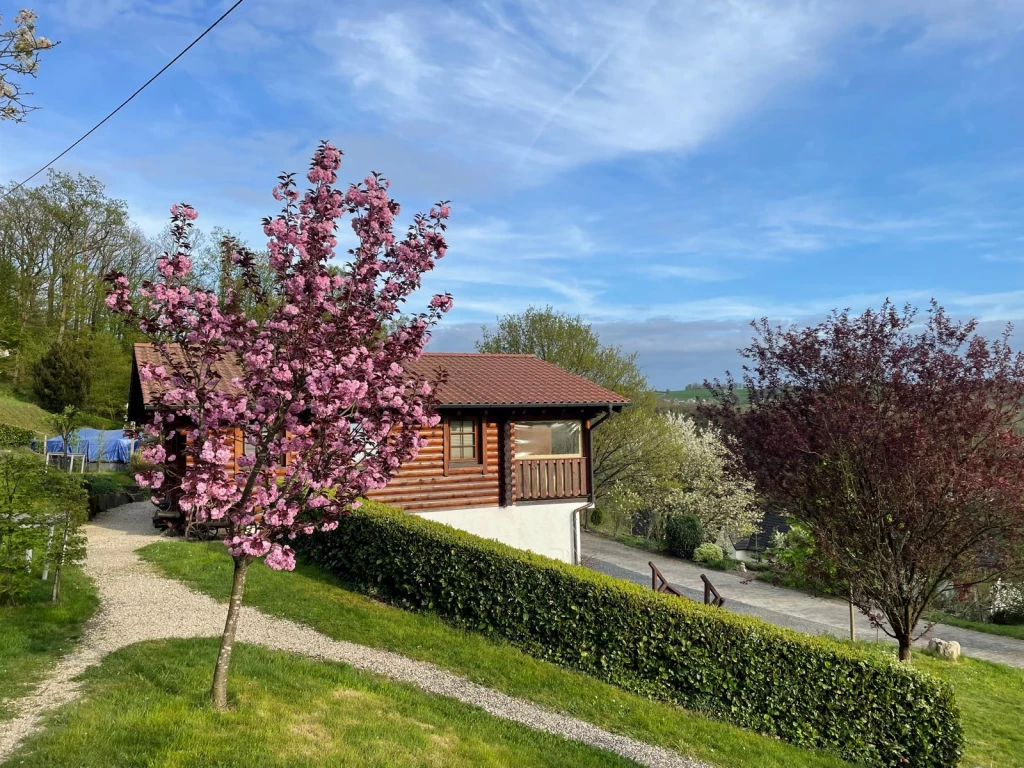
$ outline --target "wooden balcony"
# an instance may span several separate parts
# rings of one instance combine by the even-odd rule
[[[586,497],[588,493],[588,481],[585,457],[566,457],[564,458],[538,458],[517,460],[516,500],[574,499]]]

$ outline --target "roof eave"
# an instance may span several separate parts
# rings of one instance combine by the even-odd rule
[[[483,403],[477,402],[455,403],[443,403],[436,406],[437,410],[456,408],[579,408],[593,408],[608,409],[620,411],[632,403],[628,402],[566,402],[538,403],[534,402],[528,403]]]

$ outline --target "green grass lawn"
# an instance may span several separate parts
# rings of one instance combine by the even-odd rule
[[[51,415],[46,411],[35,404],[19,400],[4,392],[0,392],[0,423],[22,428],[49,435],[53,430],[49,420]]]
[[[114,471],[110,472],[88,472],[83,475],[84,478],[91,479],[107,479],[120,488],[132,487],[136,486],[137,482],[132,474],[127,471]]]
[[[451,626],[429,613],[413,613],[379,603],[347,588],[312,566],[300,566],[296,572],[274,572],[257,562],[250,568],[245,602],[271,614],[307,624],[333,638],[390,650],[452,670],[478,683],[597,724],[602,727],[728,768],[804,768],[848,765],[836,757],[801,749],[664,703],[648,700],[587,676],[532,658],[515,648]],[[142,557],[156,564],[164,573],[222,601],[227,599],[231,578],[231,563],[221,543],[193,544],[167,540],[139,550]]]
[[[1021,768],[1024,764],[1024,670],[993,663],[966,658],[955,664],[921,653],[915,653],[912,663],[927,672],[943,679],[952,685],[961,710],[967,742],[964,757],[961,764],[965,768]]]
[[[42,435],[54,436],[54,429],[50,420],[52,415],[47,411],[33,403],[19,399],[7,391],[0,391],[0,423],[31,430]],[[80,426],[102,429],[117,428],[121,426],[120,422],[95,414],[80,414]]]
[[[77,567],[66,568],[62,576],[62,599],[57,605],[48,601],[52,582],[39,582],[26,606],[0,607],[0,722],[11,717],[10,700],[28,693],[33,685],[39,681],[63,653],[67,652],[81,635],[84,624],[97,608],[98,600],[94,586]]]
[[[1024,625],[1020,624],[1014,625],[1002,625],[984,622],[980,622],[964,619],[941,612],[936,611],[928,615],[928,620],[943,623],[949,625],[981,632],[1024,640]]]
[[[492,717],[482,710],[337,663],[323,662],[243,644],[235,647],[230,684],[231,710],[219,714],[208,707],[208,693],[217,647],[216,638],[139,643],[119,651],[85,673],[83,698],[49,716],[45,730],[25,743],[7,764],[21,768],[140,766],[180,768],[187,766],[243,766],[247,768],[291,768],[295,766],[351,766],[468,768],[472,766],[562,768],[581,766],[620,768],[636,765],[612,754]]]
[[[610,524],[604,522],[600,525],[590,524],[586,531],[604,537],[634,548],[654,553],[668,553],[667,547],[661,542],[636,535],[625,533],[615,534]]]

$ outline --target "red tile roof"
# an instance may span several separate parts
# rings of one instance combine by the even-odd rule
[[[440,406],[461,406],[627,405],[629,400],[584,378],[568,372],[533,355],[522,354],[450,353],[425,353],[420,359],[405,366],[410,372],[432,379],[439,368],[448,372],[448,379],[437,392]],[[151,344],[135,343],[135,357],[138,364],[147,362],[160,363],[160,358]],[[230,390],[230,380],[242,374],[237,362],[224,360],[218,366],[225,389]],[[156,382],[140,381],[144,406],[152,405]]]
[[[232,379],[243,376],[243,372],[236,359],[226,359],[219,362],[215,367],[221,378],[218,388],[222,389],[226,392],[234,392],[235,388],[230,385]],[[134,353],[136,364],[152,363],[157,366],[165,361],[151,343],[135,343],[134,348]],[[154,398],[157,393],[158,383],[152,380],[144,381],[140,379],[139,383],[143,398],[143,405],[147,407],[152,405]],[[179,352],[175,344],[169,349],[172,357]]]
[[[628,405],[627,399],[584,378],[568,372],[533,355],[524,354],[452,353],[425,353],[419,360],[406,366],[411,372],[430,377],[440,367],[448,372],[447,382],[437,391],[441,406],[465,405],[518,406],[559,405]]]

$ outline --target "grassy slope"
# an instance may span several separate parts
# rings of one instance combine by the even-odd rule
[[[914,655],[914,665],[933,675],[944,679],[952,685],[961,710],[967,743],[962,765],[967,768],[1023,767],[1024,763],[1024,670],[987,662],[963,658],[957,665],[920,653]]]
[[[26,694],[65,651],[80,637],[84,624],[98,606],[98,600],[94,586],[79,569],[73,567],[65,570],[62,576],[62,601],[55,605],[48,600],[52,582],[40,582],[32,596],[33,602],[22,606],[0,608],[0,721],[8,719],[12,714],[5,701]]]
[[[941,612],[934,612],[927,616],[929,620],[976,631],[997,635],[1015,638],[1024,640],[1024,624],[1010,625],[1001,625],[990,623],[967,620]]]
[[[449,626],[431,614],[407,612],[375,601],[345,588],[315,568],[302,566],[294,573],[274,572],[257,563],[249,571],[245,601],[271,614],[302,622],[334,638],[390,650],[418,659],[430,661],[481,684],[575,716],[614,731],[729,768],[803,768],[847,765],[837,758],[797,748],[664,703],[650,701],[594,679],[533,658],[512,647]],[[187,544],[178,540],[153,544],[141,550],[142,557],[158,565],[164,573],[218,599],[226,600],[231,578],[230,562],[221,543]]]
[[[38,433],[52,436],[54,431],[50,419],[51,414],[36,404],[18,399],[7,390],[0,390],[0,423],[31,430]],[[82,426],[104,429],[120,427],[120,423],[95,414],[82,414],[80,420]]]
[[[321,662],[243,644],[234,650],[230,695],[236,705],[226,713],[212,713],[206,701],[217,648],[216,638],[141,643],[119,651],[85,674],[84,699],[50,717],[47,729],[26,744],[8,763],[20,767],[65,766],[104,768],[111,766],[244,766],[248,768],[307,766],[432,766],[458,768],[474,766],[510,766],[623,768],[634,764],[607,753],[491,717],[478,709],[336,663]]]
[[[0,423],[22,428],[45,434],[51,433],[53,429],[49,422],[50,414],[39,406],[18,400],[4,393],[0,393]]]

